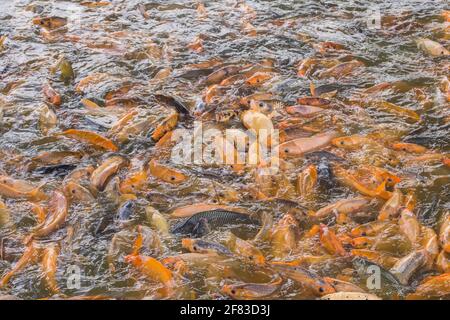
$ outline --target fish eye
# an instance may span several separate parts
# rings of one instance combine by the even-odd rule
[[[367,236],[366,232],[362,232],[361,235],[362,236]]]
[[[232,295],[236,294],[236,290],[232,289],[230,292],[232,293],[230,294],[234,294]]]
[[[76,192],[76,190],[74,189],[71,191],[74,195]]]
[[[247,103],[250,104],[251,102],[251,100],[247,100]]]
[[[259,107],[263,107],[263,103],[259,103]]]
[[[170,181],[175,181],[176,178],[173,176],[172,175],[170,179],[172,180]]]
[[[324,292],[324,290],[321,286],[319,289],[319,292]]]
[[[340,141],[340,145],[344,145],[344,141]]]
[[[388,182],[392,182],[393,181],[392,178],[388,178],[387,180]]]
[[[401,149],[404,151],[408,151],[407,150],[405,147]]]
[[[198,249],[198,247],[194,245],[193,248],[194,251],[197,251]]]

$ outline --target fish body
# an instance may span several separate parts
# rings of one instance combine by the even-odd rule
[[[211,228],[215,228],[222,227],[227,225],[246,224],[259,224],[259,222],[248,215],[244,214],[220,209],[205,211],[197,213],[179,223],[173,228],[172,233],[179,234],[193,234],[195,228],[203,218],[207,223]]]
[[[285,142],[279,145],[279,152],[281,157],[297,157],[307,153],[319,150],[327,146],[331,143],[332,139],[336,137],[337,133],[334,131],[328,131],[330,132],[320,133],[308,138],[300,138]]]
[[[122,168],[128,165],[129,161],[125,158],[121,156],[114,156],[107,159],[98,167],[92,172],[90,179],[91,185],[95,190],[102,191],[105,189],[107,183],[111,177],[115,174]]]
[[[240,284],[224,285],[222,288],[222,292],[229,296],[233,299],[240,300],[248,300],[268,298],[275,294],[280,288],[282,282],[281,278],[279,278],[269,283],[244,283]]]
[[[446,56],[450,55],[450,53],[444,46],[437,42],[429,39],[423,38],[421,38],[416,40],[417,47],[421,50],[430,55],[435,57],[438,56]]]
[[[67,217],[68,211],[68,201],[66,197],[62,192],[58,191],[54,191],[51,197],[49,205],[47,217],[46,217],[45,221],[36,227],[35,228],[32,234],[33,238],[39,238],[47,236],[62,226],[65,222]]]
[[[334,288],[322,278],[316,274],[302,267],[298,266],[276,265],[272,265],[273,269],[280,273],[281,276],[289,278],[298,283],[307,289],[311,290],[315,295],[320,297],[337,291]]]
[[[204,254],[213,253],[225,255],[231,255],[231,251],[224,246],[218,243],[204,240],[200,239],[196,239],[184,238],[182,241],[182,247],[194,253],[206,253]]]

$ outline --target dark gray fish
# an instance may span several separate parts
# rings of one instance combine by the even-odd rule
[[[154,96],[157,101],[159,102],[175,108],[179,113],[190,116],[191,114],[189,108],[186,106],[176,98],[175,97],[159,94],[155,94]]]
[[[77,167],[77,165],[75,164],[59,164],[55,165],[43,166],[34,170],[35,173],[43,175],[52,175],[60,177],[63,177],[67,175]]]
[[[202,253],[205,251],[213,251],[217,253],[226,255],[230,255],[232,254],[230,250],[226,247],[225,246],[215,242],[203,240],[201,239],[196,239],[198,240],[194,240],[194,242],[192,246],[192,248],[195,252]]]
[[[230,211],[217,209],[209,211],[200,212],[176,224],[172,230],[172,233],[177,234],[204,235],[208,230],[228,225],[243,224],[260,224],[260,222],[248,215]]]
[[[133,216],[136,208],[136,201],[132,200],[128,200],[121,205],[118,210],[118,219],[121,221],[126,221],[130,220]]]

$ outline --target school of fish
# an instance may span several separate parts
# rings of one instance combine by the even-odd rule
[[[383,9],[379,28],[369,28],[360,2],[357,11],[336,0],[334,4],[303,1],[285,7],[278,2],[239,0],[213,1],[168,1],[108,0],[46,1],[32,0],[0,4],[0,257],[0,299],[320,299],[325,300],[450,299],[450,59],[450,13],[443,2]],[[221,134],[189,149],[192,153],[200,151],[200,161],[178,162],[173,152],[186,141],[187,131],[195,136],[207,130]],[[214,149],[216,162],[203,161],[206,153]],[[262,141],[271,154],[264,158]]]

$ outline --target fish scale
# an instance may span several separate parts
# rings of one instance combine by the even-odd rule
[[[193,233],[195,228],[201,220],[205,219],[208,225],[213,228],[221,227],[226,225],[239,224],[259,224],[258,220],[252,218],[248,215],[226,210],[211,210],[209,211],[200,212],[176,224],[172,230],[172,233],[179,234],[189,234]]]

